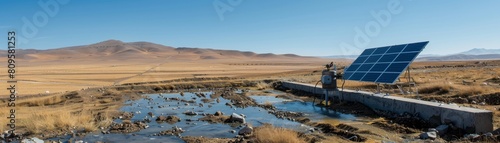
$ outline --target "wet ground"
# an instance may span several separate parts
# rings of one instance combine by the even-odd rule
[[[205,116],[221,111],[225,116],[229,116],[234,113],[245,117],[246,122],[256,127],[268,123],[274,126],[288,128],[300,132],[309,132],[312,127],[306,125],[286,118],[279,118],[260,107],[254,106],[249,106],[245,108],[240,108],[236,106],[229,100],[220,97],[212,98],[213,92],[203,92],[199,93],[183,93],[182,97],[180,93],[156,94],[151,94],[145,95],[141,100],[128,101],[120,110],[135,114],[130,120],[117,119],[113,122],[119,123],[124,122],[135,122],[139,121],[146,122],[147,128],[131,133],[117,133],[103,134],[102,131],[107,132],[107,128],[97,132],[88,134],[82,137],[73,137],[69,136],[56,138],[52,138],[49,140],[75,141],[82,140],[86,142],[95,142],[97,141],[108,142],[185,142],[179,137],[184,136],[201,136],[211,138],[233,138],[243,126],[235,124],[221,123],[212,123],[198,120]],[[278,98],[275,96],[260,96],[248,94],[258,104],[268,104],[270,103],[276,107],[276,111],[286,111],[299,112],[304,114],[303,116],[308,118],[312,121],[332,120],[338,120],[342,122],[348,122],[358,119],[353,115],[340,113],[317,106],[313,106],[313,102],[307,102]],[[179,117],[180,121],[175,123],[157,122],[155,121],[158,116],[169,116],[171,115]],[[170,130],[177,127],[185,131],[179,134],[175,134],[158,135],[163,131]],[[286,94],[280,91],[270,90],[265,93],[274,94]],[[186,111],[195,115],[185,115]]]

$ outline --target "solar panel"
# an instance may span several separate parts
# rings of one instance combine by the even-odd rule
[[[386,83],[393,84],[401,74],[427,45],[428,41],[423,42],[413,43],[397,45],[375,48],[365,49],[362,53],[349,67],[345,69],[344,74],[344,79],[348,80],[352,80],[368,82],[382,83]]]

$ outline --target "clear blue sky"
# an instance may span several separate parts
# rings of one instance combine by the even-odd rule
[[[430,41],[423,54],[451,54],[475,48],[500,48],[500,1],[496,0],[473,1],[466,0],[363,0],[240,0],[242,3],[230,3],[226,0],[143,0],[62,0],[56,13],[48,13],[37,1],[1,0],[0,31],[5,31],[2,37],[6,38],[6,31],[15,29],[18,33],[18,37],[28,37],[19,42],[19,48],[47,49],[89,44],[111,39],[121,40],[126,42],[145,41],[177,47],[194,47],[251,51],[259,53],[275,53],[279,54],[290,53],[307,56],[345,55],[356,54],[366,48],[413,42]],[[356,28],[366,33],[365,26],[370,27],[372,36],[368,36],[369,41],[355,46]],[[384,27],[372,13],[389,12],[391,18]],[[37,32],[27,32],[23,17],[36,28]],[[398,13],[390,13],[388,5],[393,4],[399,2]],[[222,10],[233,9],[218,15],[214,2]],[[341,48],[342,42],[353,47]],[[57,0],[39,0],[43,2]],[[34,15],[39,20],[33,20]],[[49,9],[55,9],[52,5]]]

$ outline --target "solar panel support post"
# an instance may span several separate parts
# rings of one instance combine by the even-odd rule
[[[408,83],[408,89],[409,87],[408,92],[410,96],[412,95],[411,86],[411,81],[410,70],[410,66],[408,66],[407,71],[408,75],[407,79]]]
[[[325,91],[325,106],[328,107],[328,99],[329,93],[327,89]]]

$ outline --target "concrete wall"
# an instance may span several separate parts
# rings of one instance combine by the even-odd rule
[[[349,101],[359,102],[373,109],[398,113],[402,113],[407,112],[411,114],[419,114],[420,118],[429,121],[434,124],[444,124],[447,122],[451,122],[456,126],[465,130],[470,133],[482,133],[491,132],[493,129],[493,114],[491,111],[466,107],[462,107],[455,105],[451,105],[432,102],[406,98],[391,96],[386,96],[369,92],[347,90],[346,90],[333,93],[329,92],[329,96],[339,96],[338,98]],[[283,86],[287,88],[318,94],[324,94],[325,92],[319,84],[315,89],[314,85],[294,82],[289,82],[283,81]]]

